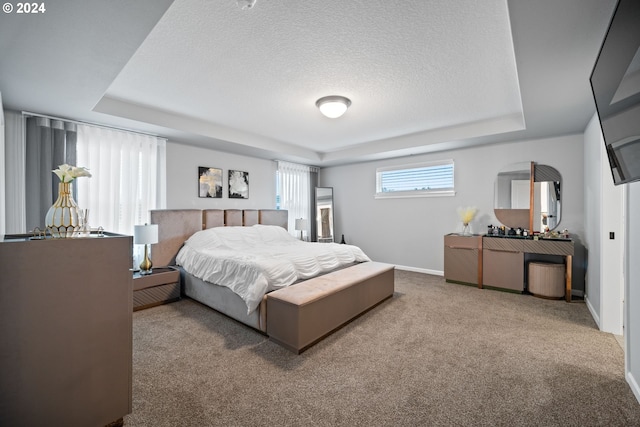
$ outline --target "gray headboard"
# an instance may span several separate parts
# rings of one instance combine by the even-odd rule
[[[205,210],[195,209],[168,209],[166,210],[154,210],[150,211],[152,224],[158,224],[159,243],[152,245],[152,258],[154,266],[161,266],[174,265],[176,256],[185,241],[196,232],[205,229],[224,226],[249,226],[257,224],[270,225],[276,225],[288,229],[288,210],[262,209],[243,210],[235,209],[209,209]]]

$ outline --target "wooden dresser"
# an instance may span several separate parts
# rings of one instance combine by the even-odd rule
[[[473,285],[482,288],[483,282],[483,266],[482,255],[483,257],[482,244],[483,240],[481,235],[464,236],[457,234],[449,234],[444,236],[444,277],[449,282]]]
[[[0,361],[3,371],[0,381],[0,394],[3,400],[0,410],[0,425],[102,426],[121,421],[132,409],[132,277],[130,269],[132,257],[132,237],[108,234],[103,237],[94,236],[79,238],[35,240],[8,235],[0,243],[0,269],[2,276],[0,288]]]
[[[521,292],[524,290],[525,265],[525,255],[530,254],[563,256],[565,263],[565,297],[567,302],[571,302],[572,276],[572,259],[574,252],[574,242],[569,239],[544,239],[536,240],[529,238],[501,237],[495,237],[484,236],[483,241],[483,282],[486,287],[493,287]]]
[[[450,282],[475,285],[481,288],[493,288],[522,293],[525,289],[525,275],[527,254],[562,256],[564,260],[565,298],[567,302],[571,302],[572,281],[572,258],[574,254],[574,242],[570,239],[545,239],[535,240],[531,238],[520,238],[504,236],[484,236],[480,235],[466,236],[455,234],[444,235],[444,274],[446,281]]]

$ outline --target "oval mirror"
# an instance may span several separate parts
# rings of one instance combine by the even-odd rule
[[[561,217],[561,175],[556,169],[550,166],[536,164],[534,168],[534,209],[533,213],[534,227],[534,231],[540,231],[544,232],[546,229],[553,230],[559,225]]]
[[[519,227],[529,229],[530,215],[530,193],[532,162],[523,162],[505,166],[498,174],[495,181],[494,198],[494,212],[498,220],[504,225],[508,227],[515,228]]]
[[[515,228],[519,227],[536,231],[554,230],[559,224],[561,217],[561,174],[554,168],[547,165],[539,165],[532,162],[523,162],[510,165],[504,168],[499,172],[495,182],[494,205],[494,212],[498,220],[507,227]],[[530,210],[531,190],[533,184],[533,206]],[[533,170],[533,180],[530,178]]]

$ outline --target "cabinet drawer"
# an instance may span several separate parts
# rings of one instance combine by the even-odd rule
[[[179,283],[171,283],[173,284],[168,284],[150,287],[133,292],[133,307],[134,311],[174,301],[180,299],[180,287]]]
[[[488,287],[493,287],[521,292],[524,290],[524,256],[523,252],[515,252],[501,251],[483,248],[483,286]]]
[[[525,252],[530,253],[535,253],[540,254],[572,256],[574,253],[574,244],[572,240],[568,240],[564,241],[560,240],[526,240],[524,243]]]
[[[467,283],[477,285],[479,278],[479,271],[478,273],[480,249],[471,248],[453,248],[445,245],[444,254],[444,275],[446,280],[451,281]]]
[[[482,247],[485,249],[489,249],[506,251],[517,252],[524,252],[524,240],[515,238],[488,237],[484,237],[482,243]]]
[[[478,249],[482,247],[482,236],[463,236],[454,234],[444,235],[444,245],[447,247],[459,248],[463,248]]]
[[[180,273],[178,270],[169,268],[154,268],[152,274],[145,275],[135,274],[133,282],[133,290],[136,291],[161,285],[180,282]]]

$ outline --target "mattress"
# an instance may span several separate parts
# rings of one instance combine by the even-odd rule
[[[175,260],[187,273],[208,282],[227,287],[241,298],[246,303],[248,315],[257,309],[263,297],[267,293],[357,262],[371,261],[369,257],[357,246],[333,243],[324,243],[304,242],[293,237],[283,227],[266,225],[254,225],[250,227],[218,227],[200,231],[192,235],[185,243]]]

